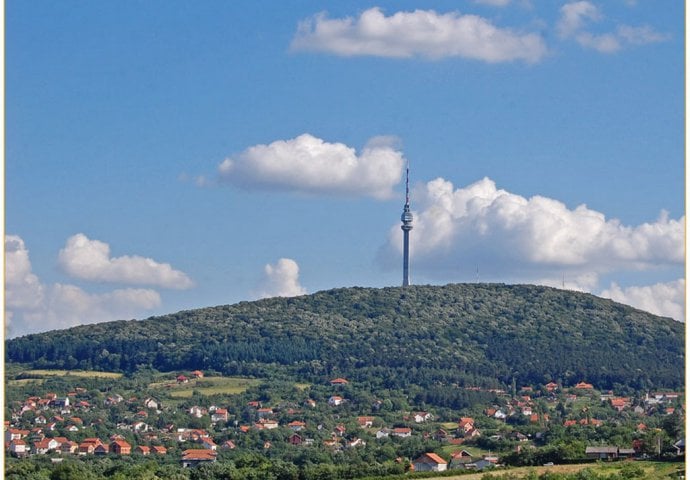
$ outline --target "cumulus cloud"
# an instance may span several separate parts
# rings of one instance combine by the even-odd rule
[[[536,33],[521,33],[508,28],[500,28],[480,16],[452,12],[440,14],[432,10],[416,10],[412,12],[398,12],[386,17],[380,8],[374,7],[365,11],[357,18],[329,19],[325,13],[321,13],[301,22],[291,45],[293,50],[319,51],[344,56],[373,56],[399,58],[418,57],[428,59],[438,59],[448,57],[460,57],[494,63],[514,61],[538,62],[546,55],[547,49],[542,37]]]
[[[107,282],[138,285],[146,285],[177,289],[186,289],[192,287],[193,283],[187,275],[180,271],[173,269],[168,263],[159,263],[151,259],[138,256],[126,256],[110,258],[110,245],[100,241],[89,239],[85,234],[79,233],[69,238],[64,248],[60,250],[58,260],[60,265],[64,272],[78,279],[100,282]]]
[[[395,146],[396,139],[389,137],[373,137],[358,155],[354,148],[341,143],[328,143],[309,134],[303,134],[293,139],[275,141],[267,145],[260,144],[251,147],[234,157],[225,159],[218,168],[221,181],[246,188],[281,190],[313,194],[352,196],[369,196],[379,199],[385,199],[393,196],[393,187],[400,182],[405,161],[402,154]]]
[[[635,286],[623,288],[613,282],[608,289],[601,292],[600,296],[644,310],[658,315],[672,318],[681,321],[685,321],[685,279],[679,279],[675,281],[666,283],[659,283],[649,286]]]
[[[45,295],[44,288],[37,276],[33,273],[29,257],[29,252],[25,245],[24,241],[19,236],[13,235],[7,235],[5,239],[5,299],[6,307],[11,308],[35,308],[41,304],[44,300]]]
[[[429,278],[458,280],[459,271],[464,271],[465,278],[472,279],[475,268],[480,267],[482,272],[494,274],[490,281],[530,282],[593,292],[597,290],[600,275],[621,271],[639,271],[682,266],[684,261],[684,218],[677,220],[669,219],[667,213],[662,212],[656,221],[635,226],[627,226],[583,205],[570,209],[560,201],[540,196],[527,198],[499,189],[491,179],[485,178],[463,188],[455,188],[451,182],[439,178],[413,189],[414,222],[410,247],[413,269]],[[388,245],[380,253],[384,265],[397,265],[402,251],[400,227],[396,225],[390,229]]]
[[[299,284],[299,266],[294,260],[287,258],[281,258],[275,265],[267,264],[264,268],[264,277],[256,294],[257,298],[282,297],[290,297],[307,294],[306,290]]]
[[[10,336],[69,327],[78,325],[133,317],[145,311],[159,307],[161,303],[160,295],[155,290],[126,288],[99,294],[89,294],[77,286],[58,283],[46,286],[32,271],[29,252],[21,238],[15,235],[7,235],[5,239],[6,262],[5,303],[6,334]]]
[[[613,53],[620,50],[627,45],[640,45],[668,40],[668,35],[658,33],[648,26],[635,27],[627,25],[619,25],[615,30],[610,32],[596,33],[586,30],[589,24],[602,21],[604,17],[599,8],[587,0],[583,0],[566,4],[561,7],[561,15],[556,27],[559,37],[563,39],[572,38],[583,47],[593,49],[602,53]]]

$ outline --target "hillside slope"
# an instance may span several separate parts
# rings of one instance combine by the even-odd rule
[[[554,380],[569,386],[584,379],[600,388],[612,388],[616,383],[634,388],[680,388],[684,378],[684,324],[588,294],[529,285],[475,284],[453,284],[445,286],[413,286],[405,288],[341,288],[293,298],[278,298],[193,310],[137,321],[116,321],[15,338],[6,342],[6,360],[44,367],[103,369],[128,372],[145,365],[161,370],[212,369],[229,374],[262,375],[278,371],[309,380],[340,375],[384,388],[412,384],[427,386],[442,384],[497,386],[513,382],[537,384]]]

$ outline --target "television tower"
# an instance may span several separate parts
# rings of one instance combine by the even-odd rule
[[[409,233],[413,227],[412,225],[413,217],[410,211],[409,198],[409,162],[406,169],[406,196],[404,208],[401,218],[402,223],[401,228],[403,232],[403,281],[402,286],[405,287],[410,285],[409,270]]]

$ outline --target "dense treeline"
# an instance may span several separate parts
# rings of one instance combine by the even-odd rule
[[[684,325],[588,294],[531,285],[455,284],[444,286],[414,286],[406,288],[342,288],[294,298],[276,298],[188,311],[137,321],[120,321],[84,326],[9,340],[6,344],[6,361],[30,363],[37,367],[78,368],[128,372],[147,366],[160,370],[212,369],[227,374],[260,376],[277,368],[309,381],[342,375],[383,388],[444,385],[496,387],[514,384],[543,384],[552,380],[569,386],[583,379],[602,388],[626,386],[635,389],[682,386],[684,375]],[[463,403],[461,396],[429,388],[427,401],[457,407]]]

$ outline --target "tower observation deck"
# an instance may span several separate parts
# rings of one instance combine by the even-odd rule
[[[403,236],[403,279],[402,286],[404,287],[410,285],[409,264],[409,233],[413,227],[412,225],[413,217],[410,210],[409,193],[409,164],[406,170],[406,196],[404,208],[401,217]]]

